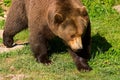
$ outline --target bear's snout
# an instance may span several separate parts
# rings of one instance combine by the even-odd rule
[[[82,40],[80,37],[76,37],[74,38],[68,42],[68,44],[72,50],[76,52],[82,49],[83,49]]]

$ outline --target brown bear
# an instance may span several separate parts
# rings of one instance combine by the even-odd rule
[[[91,68],[88,64],[88,60],[90,59],[91,55],[90,56],[91,38],[91,33],[90,20],[87,12],[85,7],[84,6],[81,1],[77,0],[13,0],[13,1],[8,14],[7,17],[4,30],[3,37],[3,42],[5,46],[9,47],[13,47],[13,43],[14,43],[13,37],[18,33],[24,29],[28,28],[30,33],[29,41],[31,49],[34,54],[34,58],[35,57],[37,61],[42,63],[47,64],[51,63],[51,60],[49,60],[48,55],[48,41],[56,36],[57,36],[64,41],[64,43],[68,46],[68,50],[72,57],[79,71],[83,70],[87,70],[87,71],[91,70]]]

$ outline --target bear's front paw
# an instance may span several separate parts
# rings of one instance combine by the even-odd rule
[[[3,35],[3,43],[6,47],[10,48],[13,47],[13,41],[14,43],[13,37],[4,37]]]
[[[88,64],[86,59],[85,59],[81,57],[80,57],[75,61],[77,62],[75,62],[78,70],[81,71],[91,71],[92,69]]]

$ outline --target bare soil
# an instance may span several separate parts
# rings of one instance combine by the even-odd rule
[[[23,42],[19,43],[13,47],[12,48],[8,48],[1,43],[0,46],[0,53],[7,52],[19,49],[22,49],[23,48],[25,44],[28,44],[26,43],[21,43]],[[3,35],[3,30],[0,30],[0,38],[4,38],[2,37]]]
[[[1,76],[0,75],[0,80],[24,80],[24,79],[29,77],[24,74],[11,74],[4,76],[5,77]]]
[[[113,10],[114,8],[119,14],[120,12],[120,5],[116,5],[118,6],[113,6]]]

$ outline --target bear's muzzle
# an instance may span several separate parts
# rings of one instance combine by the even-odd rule
[[[77,51],[83,49],[82,41],[81,37],[76,37],[74,38],[68,42],[68,44],[72,50],[76,52]]]

